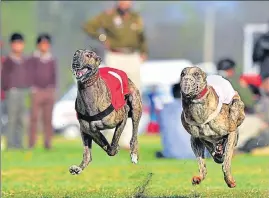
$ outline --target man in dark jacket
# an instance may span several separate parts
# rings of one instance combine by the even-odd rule
[[[29,66],[31,69],[31,87],[31,99],[32,103],[30,125],[29,147],[33,148],[36,142],[37,128],[38,118],[40,112],[42,115],[42,119],[44,135],[44,145],[46,149],[51,149],[51,141],[53,133],[52,124],[52,114],[55,97],[56,79],[56,60],[52,55],[50,51],[51,39],[50,35],[46,34],[42,34],[38,36],[36,43],[37,43],[37,50],[33,54],[29,61]]]
[[[264,79],[266,74],[269,73],[269,30],[268,32],[260,36],[257,40],[254,46],[252,58],[253,62],[258,64],[260,67],[260,74],[262,78],[263,79]],[[269,27],[269,22],[268,25]]]
[[[7,103],[8,121],[7,132],[6,137],[7,135],[7,149],[17,148],[19,149],[23,147],[23,141],[22,143],[23,138],[24,108],[25,89],[29,86],[27,66],[27,59],[23,56],[24,44],[24,40],[23,36],[19,33],[15,33],[11,35],[10,40],[11,51],[9,55],[5,59],[3,62],[1,76],[1,88],[4,90]]]

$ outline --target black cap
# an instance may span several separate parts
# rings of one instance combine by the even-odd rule
[[[10,43],[11,43],[15,41],[24,41],[23,35],[19,33],[13,33],[10,38]]]
[[[223,59],[219,61],[217,65],[217,70],[225,70],[223,71],[231,69],[235,67],[235,62],[233,60],[229,59]]]
[[[49,42],[50,44],[51,42],[51,36],[49,34],[45,33],[41,34],[37,37],[37,39],[36,43],[38,44],[42,41],[45,40]]]

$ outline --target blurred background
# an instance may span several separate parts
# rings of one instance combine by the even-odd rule
[[[173,137],[179,137],[180,141],[190,144],[187,136],[186,139],[181,124],[175,124],[174,128],[168,128],[162,124],[162,117],[169,116],[163,110],[167,104],[173,103],[175,95],[172,88],[179,80],[181,70],[185,67],[193,65],[198,65],[209,74],[224,74],[225,70],[217,67],[221,60],[232,60],[232,67],[235,71],[237,79],[235,83],[242,88],[242,98],[249,102],[246,110],[247,114],[246,124],[242,127],[242,131],[248,135],[242,137],[236,153],[257,153],[268,154],[268,128],[269,118],[263,115],[269,114],[268,109],[260,108],[260,106],[268,104],[268,95],[261,94],[265,88],[263,84],[267,78],[267,74],[261,79],[260,65],[261,61],[253,61],[254,45],[261,36],[268,33],[269,27],[269,1],[160,1],[134,1],[132,9],[139,13],[143,20],[145,37],[148,47],[148,56],[146,61],[142,63],[140,72],[141,80],[141,88],[143,96],[143,114],[139,129],[139,134],[143,134],[144,142],[148,139],[155,139],[158,146],[150,155],[160,158],[173,158],[182,159],[184,155],[180,152],[167,151],[167,146],[177,150],[184,150],[184,146],[175,149],[171,144],[177,144],[166,140]],[[52,127],[56,138],[55,142],[65,139],[70,140],[81,140],[74,105],[77,90],[75,81],[71,71],[72,56],[77,49],[92,48],[104,59],[106,49],[102,43],[86,34],[82,28],[83,24],[104,11],[115,7],[116,3],[111,1],[3,1],[1,4],[1,55],[6,58],[10,52],[10,36],[15,32],[23,33],[25,45],[24,54],[29,55],[35,50],[37,36],[43,33],[48,33],[51,37],[51,51],[57,62],[57,80],[56,95],[52,113]],[[4,152],[7,148],[7,142],[4,135],[9,121],[6,105],[6,97],[2,97],[1,106],[1,147]],[[31,120],[30,116],[32,101],[26,89],[25,100],[25,140],[28,136],[28,130]],[[179,135],[183,131],[182,136],[167,136],[170,132],[179,130]],[[39,124],[39,131],[42,135],[43,126]],[[190,154],[186,154],[190,158],[195,158]],[[269,64],[264,66],[269,68]]]
[[[145,24],[145,30],[149,47],[149,60],[174,59],[187,59],[194,63],[198,63],[206,61],[216,61],[225,56],[235,59],[242,70],[244,59],[244,29],[249,24],[262,24],[268,22],[268,2],[258,1],[253,2],[229,1],[212,2],[210,1],[173,2],[175,1],[157,2],[138,1],[134,3],[134,9],[141,14]],[[23,32],[27,43],[25,51],[30,53],[34,47],[36,35],[42,32],[49,32],[53,37],[54,43],[52,47],[56,57],[59,61],[60,75],[60,88],[59,96],[65,92],[68,87],[73,83],[69,68],[71,59],[75,49],[80,48],[87,48],[91,46],[98,48],[102,54],[103,49],[100,43],[90,38],[81,29],[83,23],[115,4],[113,1],[104,1],[100,2],[96,1],[87,2],[69,1],[53,1],[47,2],[41,1],[20,3],[7,1],[2,3],[1,19],[2,27],[1,34],[4,45],[2,54],[8,53],[8,40],[11,33],[15,31]]]

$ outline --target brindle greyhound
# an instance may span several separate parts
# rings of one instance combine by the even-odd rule
[[[203,180],[204,180],[207,173],[204,157],[205,146],[210,153],[216,163],[222,163],[222,169],[224,174],[224,178],[228,186],[232,188],[236,186],[235,180],[233,178],[231,172],[231,163],[234,147],[236,146],[238,138],[238,128],[242,123],[245,117],[244,110],[244,104],[241,100],[239,95],[232,88],[231,84],[226,80],[219,76],[215,76],[223,82],[224,82],[225,86],[230,87],[232,91],[230,104],[223,104],[219,107],[219,97],[213,87],[208,84],[206,74],[199,67],[187,67],[182,71],[180,83],[182,96],[183,110],[181,118],[182,123],[187,132],[191,134],[191,145],[195,155],[196,155],[198,162],[200,175],[192,177],[192,184],[199,184]]]
[[[83,143],[84,146],[83,159],[80,166],[72,165],[69,170],[72,175],[80,174],[92,160],[91,150],[93,141],[97,144],[110,156],[116,155],[119,149],[118,144],[121,134],[125,126],[128,117],[131,117],[133,125],[132,136],[130,143],[130,148],[131,161],[136,164],[138,161],[138,141],[137,139],[138,127],[142,112],[142,104],[139,91],[129,78],[128,81],[129,94],[125,96],[126,105],[116,111],[115,109],[111,108],[111,95],[104,81],[99,74],[99,66],[101,62],[101,58],[94,52],[89,50],[77,50],[73,56],[72,71],[78,83],[78,89],[76,103],[76,109],[80,126],[80,130]],[[115,131],[110,145],[100,130],[111,129],[115,127]]]

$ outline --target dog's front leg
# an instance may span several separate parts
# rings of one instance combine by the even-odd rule
[[[224,161],[222,167],[222,168],[224,175],[224,179],[228,186],[228,187],[233,188],[236,186],[236,183],[232,176],[231,171],[231,162],[233,154],[233,151],[237,141],[237,131],[234,131],[228,135],[228,138],[224,154]]]
[[[192,184],[195,185],[200,184],[202,180],[204,180],[206,176],[207,172],[204,156],[205,151],[205,147],[199,138],[194,138],[196,137],[191,136],[191,146],[194,153],[198,161],[199,169],[200,176],[194,176],[192,179]]]
[[[71,166],[69,170],[72,175],[76,175],[81,173],[83,169],[87,167],[88,165],[92,160],[91,150],[92,146],[92,139],[90,135],[83,132],[81,132],[82,140],[84,148],[83,157],[83,159],[80,165],[78,166],[75,165]]]
[[[105,137],[100,131],[101,130],[96,130],[93,132],[91,132],[91,136],[94,142],[100,146],[106,153],[111,149],[111,147],[109,143]]]

